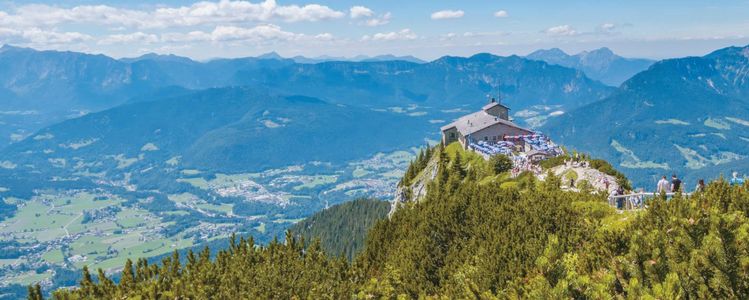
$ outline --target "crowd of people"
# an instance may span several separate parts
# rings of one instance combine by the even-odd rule
[[[684,192],[685,188],[682,182],[675,173],[673,174],[670,181],[668,181],[666,176],[662,176],[662,177],[658,182],[656,188],[656,193],[671,193]],[[744,184],[744,178],[739,176],[738,172],[734,171],[732,173],[732,177],[729,181],[730,184],[736,186]],[[704,191],[706,186],[704,179],[699,179],[693,191],[698,192]]]
[[[527,171],[532,173],[538,176],[543,173],[542,169],[538,164],[534,164],[526,155],[523,154],[519,155],[509,156],[513,162],[513,167],[511,171],[511,176],[516,177],[520,174]]]
[[[619,188],[611,192],[609,197],[611,204],[616,206],[619,209],[624,209],[628,203],[632,208],[641,208],[644,204],[644,197],[646,194],[642,188],[635,192],[626,193],[620,186]],[[681,179],[674,173],[669,181],[665,175],[656,183],[656,194],[661,194],[672,195],[675,193],[685,192],[685,188]],[[738,172],[734,171],[730,180],[729,183],[734,186],[739,186],[744,184],[744,178],[739,176]],[[704,191],[706,188],[705,179],[699,179],[693,191],[696,193]]]

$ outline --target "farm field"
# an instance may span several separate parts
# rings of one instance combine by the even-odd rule
[[[142,191],[130,181],[131,175],[126,172],[122,178],[109,181],[94,189],[58,190],[43,190],[28,198],[2,197],[5,203],[16,205],[16,210],[12,216],[0,221],[0,243],[19,243],[11,248],[19,251],[18,257],[0,258],[0,288],[39,282],[48,287],[57,286],[53,279],[56,273],[65,270],[77,273],[84,265],[93,270],[101,269],[107,272],[113,272],[121,268],[128,258],[154,257],[224,239],[234,233],[253,235],[256,241],[263,243],[284,232],[286,228],[300,221],[313,212],[356,197],[369,196],[384,198],[392,197],[398,178],[418,150],[414,149],[377,154],[367,159],[340,166],[317,162],[306,165],[296,165],[254,173],[223,174],[194,169],[174,169],[172,177],[163,178],[182,186],[177,192]],[[121,156],[109,158],[121,166],[132,163],[133,159]],[[80,176],[102,177],[102,173],[80,172]],[[178,165],[178,159],[172,159],[170,163]]]

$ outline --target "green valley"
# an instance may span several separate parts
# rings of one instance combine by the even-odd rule
[[[142,260],[126,262],[117,284],[100,272],[97,276],[86,268],[77,290],[58,290],[53,297],[60,299],[75,299],[92,297],[283,298],[471,298],[494,299],[517,298],[567,298],[594,299],[614,297],[629,298],[742,298],[748,295],[744,286],[749,279],[743,263],[749,256],[745,231],[749,226],[749,186],[731,186],[725,181],[712,182],[705,191],[690,196],[658,197],[650,201],[646,210],[621,213],[609,206],[603,193],[574,192],[561,189],[561,179],[550,174],[542,181],[525,178],[510,186],[490,184],[484,179],[496,176],[482,159],[472,159],[473,154],[454,147],[438,147],[420,160],[437,162],[437,175],[427,183],[429,189],[421,199],[404,203],[390,217],[369,225],[372,219],[356,224],[356,228],[369,228],[363,250],[351,261],[326,255],[324,249],[331,249],[331,242],[342,245],[352,237],[348,231],[337,225],[353,221],[362,211],[355,208],[376,204],[365,200],[354,201],[318,214],[298,229],[313,228],[302,240],[289,232],[284,242],[274,241],[265,246],[256,245],[253,239],[231,237],[229,249],[219,251],[213,259],[209,250],[175,254],[154,265]],[[429,165],[416,160],[409,169],[414,174],[422,173],[420,165]]]

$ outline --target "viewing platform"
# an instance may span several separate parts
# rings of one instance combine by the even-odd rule
[[[652,192],[640,192],[638,193],[634,193],[622,195],[612,195],[608,197],[608,201],[609,205],[619,210],[636,210],[643,209],[647,208],[647,200],[659,197],[662,193]],[[693,193],[685,193],[681,192],[677,193],[670,192],[672,193],[664,193],[667,198],[673,197],[678,194],[685,196],[691,196]]]

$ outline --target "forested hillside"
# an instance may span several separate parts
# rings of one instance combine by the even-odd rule
[[[126,264],[118,285],[99,273],[98,283],[86,272],[77,290],[59,290],[54,296],[59,299],[144,297],[149,298],[233,299],[406,298],[430,297],[454,299],[467,298],[597,299],[614,297],[633,298],[747,298],[749,292],[749,186],[730,186],[724,181],[712,182],[705,191],[689,197],[659,198],[649,203],[649,208],[640,212],[618,213],[608,206],[603,195],[560,191],[560,179],[550,176],[542,183],[527,177],[516,184],[500,185],[493,181],[503,175],[486,173],[483,160],[473,160],[462,152],[449,153],[439,147],[434,154],[439,160],[439,170],[423,199],[395,211],[391,218],[379,221],[368,234],[364,251],[350,264],[343,259],[325,256],[317,241],[304,251],[303,242],[288,234],[285,243],[273,242],[266,246],[256,246],[253,241],[240,240],[211,260],[209,253],[188,254],[187,264],[179,264],[176,257],[164,260],[161,265],[147,265],[142,261]],[[31,287],[31,299],[40,296]]]
[[[390,202],[375,199],[359,199],[333,206],[315,214],[296,224],[289,229],[294,235],[308,241],[319,239],[321,248],[330,255],[337,256],[342,256],[350,260],[363,248],[367,232],[378,220],[385,219],[390,209]]]
[[[628,80],[608,98],[552,119],[541,129],[559,143],[606,159],[626,173],[636,186],[651,190],[662,175],[676,173],[692,187],[699,179],[713,179],[730,174],[731,169],[744,173],[749,172],[749,152],[747,146],[749,134],[749,46],[724,48],[705,56],[663,60]]]

